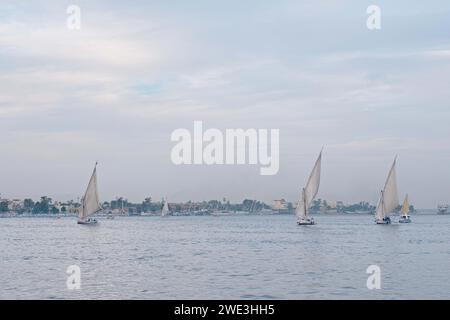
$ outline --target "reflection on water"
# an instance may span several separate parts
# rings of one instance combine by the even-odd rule
[[[0,298],[7,299],[128,299],[375,299],[450,299],[450,287],[447,272],[450,268],[450,216],[415,215],[411,225],[376,226],[371,216],[331,216],[317,216],[318,226],[298,227],[293,216],[183,217],[162,218],[158,217],[118,218],[114,220],[103,220],[95,227],[77,225],[75,219],[23,218],[0,219]],[[372,264],[380,265],[382,274],[382,290],[369,291],[366,286],[366,268]],[[66,288],[66,270],[69,265],[79,265],[81,269],[81,291],[71,291]]]

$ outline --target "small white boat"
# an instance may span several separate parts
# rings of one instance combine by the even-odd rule
[[[443,215],[450,214],[450,211],[449,210],[450,206],[447,204],[442,204],[438,206],[438,213],[439,215]]]
[[[402,216],[399,219],[399,223],[411,223],[411,219],[409,215],[410,210],[409,206],[409,202],[408,195],[406,195],[405,200],[404,200],[401,212],[402,212]]]
[[[76,222],[79,224],[84,225],[94,225],[98,223],[98,221],[94,218],[88,218],[86,219],[80,219]]]
[[[386,181],[384,189],[381,191],[381,195],[376,211],[375,216],[375,220],[376,224],[381,224],[386,225],[391,223],[390,215],[398,208],[399,204],[397,187],[396,174],[396,158],[393,164]]]
[[[168,201],[164,199],[163,198],[164,204],[161,211],[161,216],[164,217],[168,216],[170,212],[168,204]]]
[[[315,225],[315,222],[313,218],[309,216],[309,209],[312,203],[318,192],[320,184],[321,167],[322,151],[321,151],[308,180],[307,185],[303,189],[301,198],[298,203],[296,208],[297,224],[300,225]]]
[[[233,212],[226,210],[218,210],[211,212],[210,215],[213,216],[219,217],[220,216],[229,216],[233,215]]]
[[[408,217],[409,218],[400,217],[399,222],[400,223],[404,223],[402,224],[407,223],[411,223],[411,219]]]
[[[96,163],[85,194],[82,199],[81,207],[79,211],[79,215],[77,223],[83,225],[94,225],[99,222],[95,219],[89,217],[94,214],[100,212],[102,209],[98,196],[97,181],[96,169],[97,163]]]

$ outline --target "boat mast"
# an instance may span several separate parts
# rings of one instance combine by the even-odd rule
[[[402,211],[403,217],[408,218],[409,208],[409,198],[408,194],[407,194],[405,199],[403,205]]]
[[[306,198],[305,188],[303,188],[303,200],[304,204],[303,202],[304,208],[304,216],[306,219],[308,211],[307,209]]]

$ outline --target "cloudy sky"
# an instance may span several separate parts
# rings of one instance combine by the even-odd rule
[[[325,145],[320,197],[335,200],[376,202],[394,156],[398,154],[398,175],[400,194],[410,193],[411,202],[420,207],[435,207],[440,202],[450,202],[450,5],[446,0],[416,1],[255,1],[19,1],[0,0],[0,193],[6,197],[38,197],[45,194],[60,199],[75,198],[83,193],[95,161],[99,161],[98,171],[101,197],[106,200],[120,195],[137,202],[150,195],[157,200],[166,195],[171,201],[230,198],[239,201],[246,197],[270,200],[281,198],[296,201],[321,147]],[[280,172],[274,176],[259,176],[259,166],[174,166],[170,159],[170,133],[177,128],[192,129],[194,120],[203,120],[205,128],[280,128]],[[377,4],[381,9],[381,30],[371,31],[366,28],[367,6]],[[81,30],[68,30],[66,9],[71,3],[81,7]]]

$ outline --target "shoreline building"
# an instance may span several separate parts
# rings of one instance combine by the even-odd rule
[[[289,214],[291,210],[290,209],[291,206],[290,205],[285,199],[280,199],[278,200],[273,200],[272,205],[271,207],[273,211],[277,212],[280,214]]]

